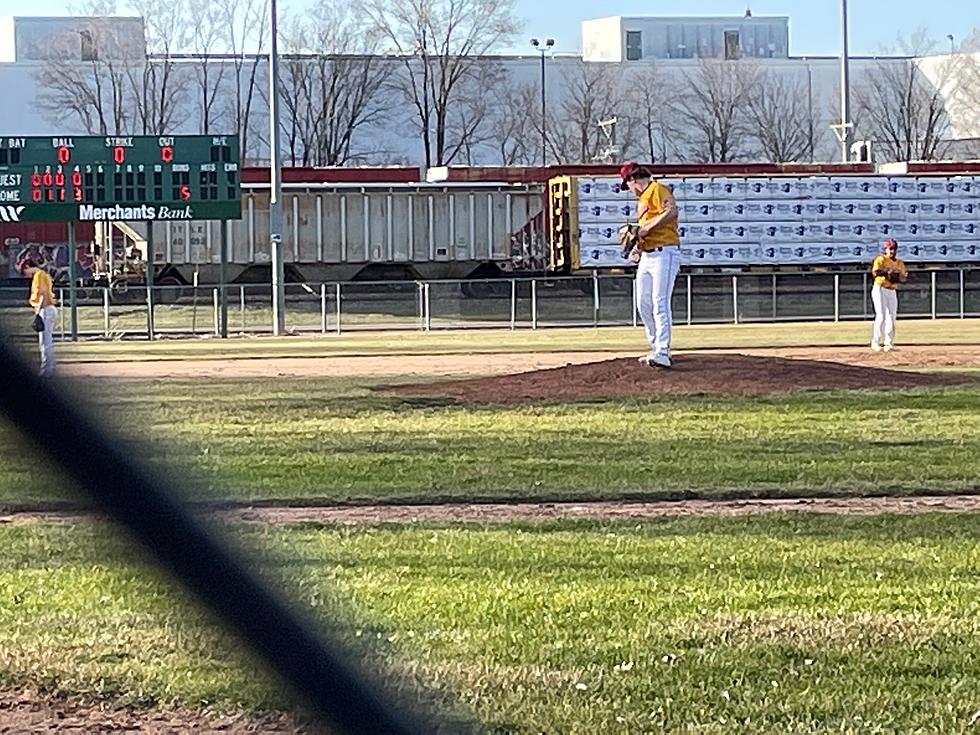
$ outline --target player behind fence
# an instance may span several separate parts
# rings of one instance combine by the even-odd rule
[[[54,354],[53,335],[57,311],[52,279],[46,269],[42,258],[35,255],[28,255],[20,264],[19,270],[23,276],[32,278],[29,302],[35,313],[40,353],[40,375],[52,376],[56,363]]]
[[[872,265],[872,273],[874,277],[874,284],[872,290],[872,300],[876,311],[871,344],[872,351],[890,351],[894,345],[895,326],[898,308],[897,290],[899,285],[907,281],[907,271],[904,262],[897,258],[898,242],[892,238],[883,243],[883,254],[876,257]]]

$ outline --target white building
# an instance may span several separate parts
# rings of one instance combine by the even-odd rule
[[[15,63],[26,64],[43,61],[50,57],[53,45],[59,47],[63,54],[80,62],[89,62],[99,58],[120,60],[145,58],[147,51],[143,18],[116,16],[109,18],[71,17],[58,16],[54,17],[0,17],[0,63]]]
[[[789,53],[789,17],[756,17],[748,13],[743,17],[626,17],[618,16],[588,20],[582,23],[582,48],[584,61],[637,62],[653,59],[680,59],[707,58],[731,60],[755,58],[786,58]]]
[[[668,160],[675,156],[663,141],[655,142],[641,111],[624,94],[639,76],[653,70],[659,83],[680,89],[695,84],[702,58],[739,60],[730,63],[764,71],[801,89],[814,126],[814,160],[839,160],[838,145],[829,125],[837,121],[839,64],[835,57],[789,57],[787,17],[683,18],[614,17],[586,21],[582,25],[583,55],[558,54],[546,57],[548,117],[552,128],[568,122],[568,106],[583,81],[604,72],[603,92],[617,91],[598,115],[619,118],[616,158]],[[107,68],[110,59],[116,72],[132,69],[118,81],[128,99],[115,124],[128,134],[155,133],[140,129],[139,106],[131,82],[142,78],[140,67],[158,69],[164,64],[173,64],[173,87],[182,89],[179,107],[165,128],[170,134],[233,133],[236,77],[240,87],[252,80],[246,155],[251,160],[268,159],[267,72],[265,57],[208,57],[216,90],[209,129],[203,130],[200,97],[200,57],[183,57],[176,62],[148,51],[142,18],[16,18],[0,19],[0,89],[4,89],[4,102],[0,109],[0,135],[42,135],[99,133],[87,127],[68,101],[60,100],[38,81],[42,72],[57,72],[49,55],[53,48],[61,55],[56,60],[70,70]],[[420,135],[410,102],[394,97],[385,100],[383,116],[375,123],[358,128],[354,136],[353,164],[424,164]],[[462,148],[450,164],[503,164],[499,134],[517,118],[537,116],[540,92],[528,95],[525,109],[506,109],[499,99],[485,100],[488,120],[480,140]],[[487,57],[479,61],[505,75],[504,90],[539,90],[540,56],[531,54]],[[950,134],[964,140],[980,139],[974,105],[962,104],[951,106]],[[909,64],[910,58],[875,59],[864,57],[851,60],[852,83],[859,83],[865,71],[883,64]],[[917,61],[926,75],[938,75],[948,57],[933,57]],[[378,61],[404,74],[405,58],[380,57]],[[528,148],[540,152],[540,143],[528,140]],[[538,153],[522,162],[539,163]],[[289,130],[283,131],[284,145],[289,145]],[[234,74],[236,64],[247,73]],[[283,105],[283,115],[288,118],[288,105]]]

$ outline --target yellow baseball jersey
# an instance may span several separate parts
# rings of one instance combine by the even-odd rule
[[[38,269],[32,278],[31,291],[29,302],[35,309],[40,309],[55,304],[55,298],[53,290],[53,283],[50,275],[43,270]]]
[[[653,180],[639,197],[637,209],[638,215],[638,222],[641,227],[655,219],[666,210],[665,202],[674,202],[674,196],[668,187]],[[679,245],[679,237],[678,222],[676,218],[673,221],[661,224],[641,239],[640,248],[645,251],[651,250],[656,247],[675,245]]]
[[[872,272],[879,270],[896,270],[900,272],[903,277],[907,276],[907,272],[906,267],[903,261],[899,259],[894,259],[885,255],[880,255],[874,260],[871,268]],[[876,276],[873,284],[893,290],[897,289],[898,284],[890,282],[883,276]]]

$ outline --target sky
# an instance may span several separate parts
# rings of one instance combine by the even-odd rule
[[[784,15],[790,17],[790,54],[795,55],[832,55],[839,52],[840,0],[688,0],[672,4],[658,3],[653,0],[516,0],[516,13],[522,24],[522,30],[508,53],[533,52],[527,41],[532,36],[556,38],[556,51],[573,53],[580,50],[580,23],[585,19],[613,15],[743,15],[748,6],[755,15]],[[922,26],[936,43],[936,52],[949,50],[948,34],[953,34],[955,44],[966,37],[972,28],[980,26],[980,4],[974,0],[849,0],[850,52],[855,55],[874,55],[894,46],[899,33],[907,37]],[[31,0],[30,15],[64,15],[70,0]],[[317,0],[279,0],[281,6],[293,9],[312,4]],[[5,7],[10,0],[2,0]]]

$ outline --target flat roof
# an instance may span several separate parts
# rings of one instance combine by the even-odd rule
[[[634,15],[626,16],[618,15],[586,19],[584,22],[595,20],[605,20],[617,18],[621,20],[638,20],[671,22],[682,21],[710,22],[757,21],[771,20],[789,21],[790,16],[759,16],[755,15],[747,16],[738,16],[734,15],[728,16],[638,16]]]

